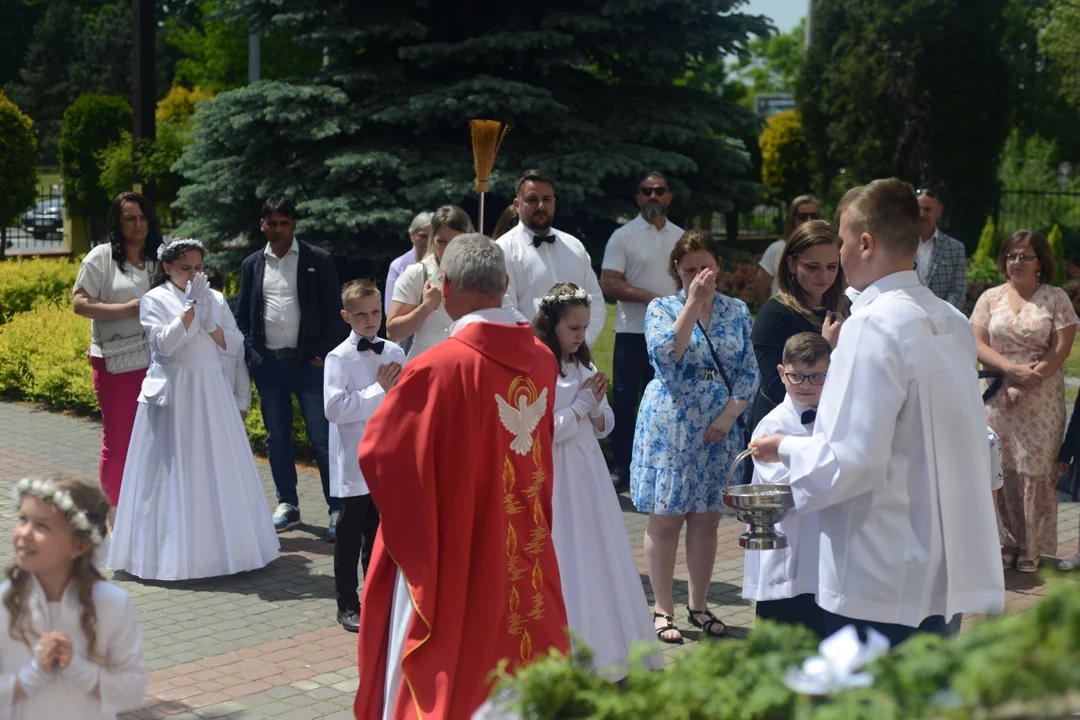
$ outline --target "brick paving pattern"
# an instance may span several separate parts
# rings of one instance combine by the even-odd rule
[[[187,582],[143,582],[124,573],[105,573],[131,595],[140,619],[147,661],[151,672],[147,699],[123,718],[205,718],[307,720],[351,720],[352,702],[357,685],[356,635],[344,632],[335,620],[332,546],[319,539],[326,526],[326,511],[316,471],[301,470],[299,481],[303,525],[281,536],[281,557],[265,569],[229,577]],[[0,486],[26,476],[64,472],[96,481],[101,428],[96,422],[0,402]],[[753,622],[753,606],[739,597],[742,575],[742,552],[735,543],[742,527],[730,517],[720,523],[718,555],[708,599],[716,614],[729,625],[732,637],[745,637]],[[676,619],[687,641],[683,646],[663,646],[668,662],[695,646],[700,633],[686,622],[687,576],[684,554],[680,548],[675,580]],[[1007,573],[1007,609],[1018,613],[1038,601],[1048,588],[1045,578]],[[1080,503],[1063,503],[1059,511],[1059,557],[1075,552],[1080,518]],[[651,600],[641,543],[647,517],[636,512],[625,496],[621,498],[626,524],[647,594]],[[11,560],[10,532],[16,513],[9,503],[0,503],[0,558],[5,567]],[[268,464],[259,463],[269,504],[274,500]]]

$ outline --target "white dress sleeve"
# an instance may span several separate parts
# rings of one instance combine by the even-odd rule
[[[243,411],[249,410],[252,398],[252,385],[247,366],[244,354],[242,352],[235,357],[231,359],[235,363],[234,384],[233,389],[238,408]]]
[[[608,436],[614,430],[614,414],[606,397],[600,402],[600,413],[597,417],[603,416],[604,420],[604,426],[602,430],[593,426],[594,436],[599,440]]]
[[[162,300],[151,293],[146,293],[140,304],[140,321],[153,350],[164,356],[171,356],[199,332],[200,325],[194,318],[187,329],[178,315],[171,313]]]
[[[223,297],[215,293],[213,297],[215,304],[214,308],[215,320],[223,331],[226,343],[225,348],[219,348],[220,352],[229,357],[243,356],[245,347],[243,334],[239,330],[234,317]],[[245,378],[248,373],[244,372]]]
[[[130,599],[125,593],[123,604],[115,608],[117,616],[111,624],[109,636],[98,641],[105,645],[108,666],[100,670],[99,687],[102,715],[111,716],[135,707],[145,697],[148,681],[148,672],[143,655],[141,635],[138,619]]]

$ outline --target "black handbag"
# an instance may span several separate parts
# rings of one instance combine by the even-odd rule
[[[991,383],[983,393],[982,398],[984,403],[988,402],[1000,389],[1003,385],[1004,377],[999,371],[979,370],[977,376],[981,379],[992,379]]]

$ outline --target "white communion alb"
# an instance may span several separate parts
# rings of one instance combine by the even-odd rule
[[[178,580],[227,575],[263,567],[279,556],[279,545],[259,475],[232,391],[226,380],[218,345],[195,317],[186,330],[180,317],[184,309],[184,292],[168,281],[145,294],[140,305],[140,318],[152,348],[152,363],[145,379],[127,457],[107,566],[145,579]],[[243,340],[221,295],[214,291],[211,300],[215,322],[224,329],[227,356],[243,353]]]
[[[922,286],[913,270],[890,274],[867,287],[855,301],[832,358],[812,438],[788,437],[780,444],[780,457],[790,467],[790,482],[798,512],[820,510],[819,606],[828,611],[855,619],[916,627],[928,616],[952,617],[958,613],[1001,613],[1005,602],[994,507],[988,481],[992,473],[985,414],[976,376],[976,345],[970,325],[964,315]]]
[[[88,640],[81,627],[82,606],[75,581],[69,582],[59,602],[49,602],[36,576],[31,576],[27,607],[33,636],[52,631],[65,633],[72,642],[74,659],[67,669],[50,673],[51,679],[30,697],[14,701],[14,690],[17,673],[32,660],[32,649],[8,632],[10,618],[7,609],[0,606],[0,717],[15,720],[75,719],[112,720],[122,711],[133,709],[146,695],[148,671],[144,661],[139,623],[130,599],[122,589],[102,580],[95,583],[92,592],[96,618],[95,629],[97,635],[94,654],[99,657],[97,662],[89,656]],[[92,696],[82,686],[92,684],[94,673],[98,679],[99,698]],[[7,591],[10,581],[0,585],[0,596]],[[90,679],[80,683],[88,675]]]
[[[593,666],[598,673],[613,680],[626,676],[632,644],[654,645],[657,640],[618,497],[611,482],[599,441],[614,429],[614,414],[605,397],[593,413],[604,419],[603,430],[598,430],[587,415],[578,419],[572,406],[583,382],[596,372],[575,362],[563,368],[567,375],[557,379],[553,443],[552,538],[558,561],[564,603],[573,640],[583,641],[592,653]],[[662,669],[665,661],[657,651],[644,658],[645,668]]]

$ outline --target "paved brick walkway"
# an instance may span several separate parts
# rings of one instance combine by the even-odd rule
[[[281,557],[265,569],[220,579],[170,583],[143,582],[119,572],[111,578],[131,595],[140,618],[146,657],[151,671],[149,693],[140,708],[123,716],[129,718],[333,719],[352,719],[351,703],[357,685],[356,636],[345,632],[336,624],[331,546],[318,538],[325,527],[325,509],[316,472],[304,471],[300,476],[302,513],[308,524],[281,536]],[[98,423],[0,402],[0,487],[27,475],[67,472],[96,481],[100,428]],[[720,526],[720,547],[709,597],[718,615],[730,625],[732,636],[744,637],[752,624],[753,607],[739,598],[742,573],[742,553],[735,544],[741,526],[727,518]],[[669,660],[693,648],[699,636],[685,620],[687,567],[681,549],[676,574],[677,619],[689,643],[664,650]],[[1009,573],[1008,610],[1020,611],[1037,601],[1046,588],[1044,579]],[[1080,521],[1080,504],[1062,504],[1059,525],[1060,556],[1075,552]],[[624,516],[648,594],[641,544],[646,517],[636,513],[624,496]],[[0,504],[0,561],[6,566],[12,559],[8,536],[16,514],[8,503]],[[273,496],[268,465],[259,463],[269,503]]]

